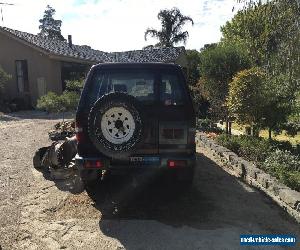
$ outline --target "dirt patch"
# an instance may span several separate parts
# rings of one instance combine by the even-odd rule
[[[285,212],[264,195],[229,175],[206,156],[206,152],[200,149],[197,158],[196,176],[192,189],[184,191],[158,179],[149,180],[145,178],[111,177],[91,191],[80,191],[76,172],[69,180],[54,181],[47,174],[36,171],[32,166],[32,156],[37,148],[49,145],[48,132],[59,119],[37,118],[36,113],[31,116],[27,113],[25,117],[18,116],[21,120],[0,122],[0,138],[5,138],[5,142],[0,148],[0,244],[4,250],[9,249],[184,249],[221,249],[239,249],[239,234],[247,233],[293,234],[300,238],[299,225],[289,218]]]
[[[47,215],[52,217],[56,219],[71,219],[73,218],[80,219],[88,216],[89,219],[99,219],[101,215],[101,213],[94,207],[95,205],[94,201],[85,193],[81,193],[83,194],[73,195],[69,195],[65,200],[61,201],[58,205],[58,206],[48,209],[47,214]]]

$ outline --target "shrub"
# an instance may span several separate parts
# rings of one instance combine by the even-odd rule
[[[48,92],[47,95],[42,96],[38,101],[37,104],[37,108],[52,113],[56,113],[60,112],[71,111],[76,109],[79,101],[80,95],[77,93],[73,91],[69,92],[65,91],[62,95],[58,95],[52,92]]]
[[[288,186],[300,192],[300,156],[292,153],[296,151],[289,142],[285,142],[271,141],[260,138],[258,138],[247,136],[231,136],[223,134],[217,137],[217,142],[223,146],[231,150],[246,159],[255,162],[257,166],[263,169],[267,172],[281,181]]]
[[[269,141],[264,139],[255,137],[247,136],[240,136],[239,138],[240,144],[240,148],[238,154],[246,158],[247,160],[255,162],[260,162],[264,161],[267,156],[270,152],[271,150],[271,146]]]
[[[274,150],[278,149],[284,151],[288,151],[293,152],[294,150],[293,145],[288,141],[280,141],[272,140],[270,143]]]
[[[231,136],[223,134],[216,139],[223,146],[231,150],[241,156],[250,161],[256,162],[260,162],[264,161],[271,149],[270,143],[266,140],[259,138],[247,136]]]
[[[295,148],[296,154],[300,156],[300,144],[297,144]]]
[[[287,122],[287,123],[282,126],[282,127],[286,132],[286,134],[293,137],[297,135],[298,132],[300,132],[300,123],[298,122]]]
[[[62,98],[53,92],[48,92],[48,93],[40,98],[37,102],[37,108],[52,113],[62,112],[65,111],[64,108]]]
[[[40,98],[37,103],[37,108],[49,112],[53,112],[55,113],[68,111],[72,111],[76,109],[80,98],[80,94],[82,90],[84,82],[84,81],[85,80],[81,79],[79,80],[75,80],[67,81],[66,86],[66,91],[64,91],[62,95],[58,95],[52,92],[49,92],[45,95]]]
[[[81,93],[82,90],[84,85],[84,79],[80,79],[78,80],[70,80],[66,81],[66,90],[69,91],[74,91],[78,93]]]
[[[198,119],[197,126],[198,129],[203,130],[204,130],[204,131],[209,129],[211,127],[211,123],[212,123],[210,119]]]
[[[281,169],[285,171],[300,171],[300,157],[292,154],[292,153],[288,151],[276,150],[272,152],[271,152],[267,158],[266,159],[263,165],[265,169],[275,170],[276,169]]]
[[[300,157],[292,154],[292,153],[288,151],[277,150],[272,152],[271,152],[264,162],[261,166],[261,167],[269,173],[277,178],[290,187],[298,191],[300,191]]]
[[[239,152],[240,147],[240,143],[237,136],[232,136],[225,134],[221,134],[221,135],[217,137],[217,142],[223,146],[238,154]]]
[[[285,184],[293,189],[297,190],[295,191],[300,191],[300,172],[298,171],[294,171],[290,172],[286,172],[282,180]]]
[[[7,74],[0,65],[0,95],[3,94],[3,90],[8,81],[11,79],[11,75]]]
[[[222,133],[222,129],[218,128],[215,123],[211,120],[207,118],[205,119],[198,119],[197,124],[197,126],[196,124],[198,130],[206,132],[218,133],[218,134]]]
[[[77,108],[80,97],[80,94],[76,93],[78,92],[70,91],[71,92],[65,91],[61,96],[62,102],[64,106],[67,111],[75,110]]]

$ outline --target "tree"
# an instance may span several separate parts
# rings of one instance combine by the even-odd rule
[[[201,82],[207,94],[211,109],[213,117],[217,119],[223,119],[228,121],[228,111],[226,105],[226,98],[228,94],[229,84],[235,74],[241,70],[245,69],[250,67],[250,63],[249,59],[242,49],[238,47],[233,45],[228,45],[220,44],[216,46],[210,46],[205,50],[202,51],[201,56],[200,70],[201,74]]]
[[[196,85],[191,85],[189,86],[195,109],[196,114],[197,118],[207,118],[209,114],[208,113],[208,109],[209,111],[210,104],[208,100],[208,96],[203,86],[200,81],[195,84]]]
[[[237,73],[233,80],[229,85],[229,94],[227,100],[227,104],[230,114],[234,116],[240,124],[247,125],[257,129],[265,127],[269,129],[269,139],[271,139],[271,131],[277,129],[286,121],[289,107],[282,104],[276,95],[276,90],[273,85],[267,77],[266,73],[261,69],[257,67],[252,67],[254,68],[244,70]]]
[[[290,121],[296,124],[298,124],[298,127],[300,127],[300,90],[296,93],[296,97],[295,101],[292,106],[292,112],[289,118]]]
[[[187,31],[182,31],[183,26],[188,22],[194,23],[191,17],[182,15],[182,14],[178,8],[173,8],[169,10],[165,9],[160,11],[157,16],[160,21],[162,26],[160,30],[156,30],[152,28],[148,28],[145,33],[145,41],[149,35],[158,39],[160,41],[154,46],[159,47],[172,47],[177,44],[182,42],[186,43],[186,41],[189,35]]]
[[[255,68],[248,69],[238,72],[229,85],[229,94],[227,100],[227,105],[229,110],[232,115],[234,115],[238,122],[242,124],[247,124],[253,126],[259,123],[262,119],[264,115],[264,110],[267,102],[266,97],[267,97],[264,82],[266,78],[265,74],[259,68],[255,67]]]
[[[297,135],[297,134],[300,130],[300,90],[296,92],[296,97],[293,103],[292,102],[290,107],[291,109],[291,113],[288,118],[287,121],[288,121],[287,123],[283,125],[283,129],[287,132],[288,135],[293,136]]]
[[[61,34],[61,29],[62,21],[60,20],[56,20],[52,17],[54,16],[56,11],[51,6],[47,5],[43,18],[38,21],[42,24],[39,25],[40,32],[39,34],[45,37],[53,39],[57,39],[62,41],[65,40],[63,36]]]
[[[265,1],[264,5],[261,1],[242,0],[245,2],[245,8],[237,13],[234,18],[221,28],[223,35],[223,43],[232,43],[243,44],[247,53],[251,59],[253,64],[264,68],[266,75],[269,88],[273,94],[268,109],[270,111],[265,113],[265,124],[269,129],[271,135],[271,129],[279,130],[280,127],[285,128],[281,124],[290,117],[291,121],[294,119],[297,105],[297,94],[300,87],[300,70],[299,66],[300,58],[300,33],[299,24],[300,8],[299,1],[295,0],[281,0]]]
[[[209,49],[213,49],[217,47],[218,45],[218,43],[211,43],[209,44],[204,44],[204,45],[200,50],[200,52],[202,52]]]
[[[264,67],[270,81],[279,83],[277,88],[281,97],[282,102],[286,102],[290,103],[294,101],[296,97],[295,93],[300,87],[299,83],[300,73],[299,65],[300,59],[300,31],[299,26],[300,6],[297,0],[280,0],[268,1],[263,5],[260,0],[259,2],[244,0],[246,3],[246,8],[238,12],[231,21],[227,22],[221,29],[224,43],[236,43],[245,45],[245,49],[254,64],[260,67]]]
[[[187,68],[188,72],[187,78],[189,86],[194,85],[199,81],[200,77],[200,68],[199,70],[200,62],[200,53],[196,50],[187,50],[186,52],[187,64],[188,62]]]
[[[296,41],[299,32],[298,19],[300,12],[300,8],[296,0],[275,0],[273,1],[268,1],[264,4],[259,1],[252,1],[247,4],[245,8],[237,13],[232,20],[227,22],[221,29],[223,36],[223,41],[231,43],[233,42],[245,44],[245,47],[253,60],[258,66],[261,66],[267,64],[271,57],[282,49],[282,44],[289,41]],[[292,35],[296,35],[296,37],[292,37]]]

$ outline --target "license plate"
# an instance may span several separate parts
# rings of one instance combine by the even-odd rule
[[[133,164],[141,165],[139,164],[148,165],[155,165],[160,163],[160,158],[155,156],[153,157],[135,156],[137,157],[130,157],[130,162]]]

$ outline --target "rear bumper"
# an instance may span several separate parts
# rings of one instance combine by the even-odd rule
[[[77,154],[75,158],[76,165],[81,169],[87,169],[116,170],[148,169],[171,169],[168,166],[168,161],[172,160],[173,161],[185,161],[186,165],[180,168],[193,168],[196,162],[196,158],[195,154],[187,155],[174,155],[170,154],[162,155],[144,155],[138,157],[148,157],[155,158],[159,157],[159,161],[154,163],[148,162],[147,163],[143,162],[131,162],[127,161],[115,163],[111,162],[109,159],[102,157],[82,157]],[[100,167],[91,167],[87,168],[85,162],[88,161],[94,162],[99,161],[103,162],[103,165]]]

